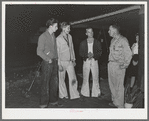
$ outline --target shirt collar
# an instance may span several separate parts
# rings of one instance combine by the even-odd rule
[[[47,28],[46,33],[49,34],[51,36],[55,33],[50,34],[50,33]]]
[[[87,42],[88,43],[91,44],[94,43],[94,37],[93,40],[91,43],[88,42],[88,39]]]

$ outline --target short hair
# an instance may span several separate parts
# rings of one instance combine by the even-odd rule
[[[86,27],[86,32],[88,29],[92,29],[93,31],[93,28],[91,27]]]
[[[110,25],[114,28],[120,33],[120,25],[117,23],[113,24]]]
[[[56,18],[52,18],[50,19],[46,22],[46,26],[47,28],[52,25],[59,22],[57,21],[59,20],[54,19]]]
[[[138,31],[135,35],[135,36],[139,36],[139,35]]]
[[[61,30],[62,29],[67,26],[71,24],[68,22],[61,22],[60,25]]]

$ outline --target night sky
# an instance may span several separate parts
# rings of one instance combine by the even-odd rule
[[[6,32],[32,32],[30,33],[35,32],[37,31],[39,27],[44,26],[45,26],[45,23],[49,18],[54,17],[58,19],[60,21],[74,21],[96,16],[106,14],[104,13],[109,13],[129,6],[131,5],[27,5],[23,4],[25,5],[7,5],[6,8],[6,20],[7,22],[6,27],[8,31]]]
[[[59,22],[63,21],[67,21],[71,22],[96,16],[102,15],[108,13],[116,11],[134,5],[76,5],[72,4],[56,5],[47,4],[39,5],[38,4],[34,5],[27,5],[23,4],[17,5],[12,4],[14,5],[6,5],[6,39],[5,43],[6,43],[5,53],[6,61],[10,61],[18,59],[25,55],[29,56],[30,55],[37,56],[36,53],[36,49],[37,45],[29,43],[29,41],[30,37],[37,33],[40,27],[45,27],[46,22],[49,18],[53,17],[59,20]],[[74,42],[74,46],[79,45],[80,44],[76,42],[78,41]]]

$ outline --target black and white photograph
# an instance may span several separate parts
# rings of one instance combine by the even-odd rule
[[[106,1],[102,2],[88,1],[81,2],[69,1],[18,1],[3,1],[2,4],[2,119],[147,119],[147,101],[148,97],[147,66],[147,2],[143,1],[117,1],[113,2]]]

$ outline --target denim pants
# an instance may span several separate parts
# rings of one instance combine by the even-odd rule
[[[48,103],[53,103],[58,101],[58,63],[56,59],[52,59],[52,63],[50,63],[46,61],[43,60],[42,65],[41,71],[42,71],[41,81],[41,85],[40,100],[40,105],[48,105]]]
[[[90,96],[89,83],[89,79],[90,69],[91,71],[93,80],[92,91],[92,97],[98,97],[101,93],[99,85],[99,72],[98,61],[93,59],[93,58],[89,60],[87,58],[87,60],[83,62],[83,82],[81,90],[81,94],[84,96],[88,97]]]
[[[65,76],[67,70],[69,81],[69,87],[70,99],[73,99],[81,97],[79,95],[78,89],[77,91],[78,84],[74,68],[72,61],[61,61],[61,66],[62,66],[64,70],[61,72],[59,70],[59,97],[62,98],[68,98],[68,95],[66,86],[65,81]]]
[[[109,85],[111,92],[112,95],[111,95],[113,103],[114,104],[118,107],[121,108],[125,107],[124,106],[124,84],[125,70],[127,69],[120,69],[119,67],[119,63],[115,62],[109,62],[108,65],[108,75]]]

